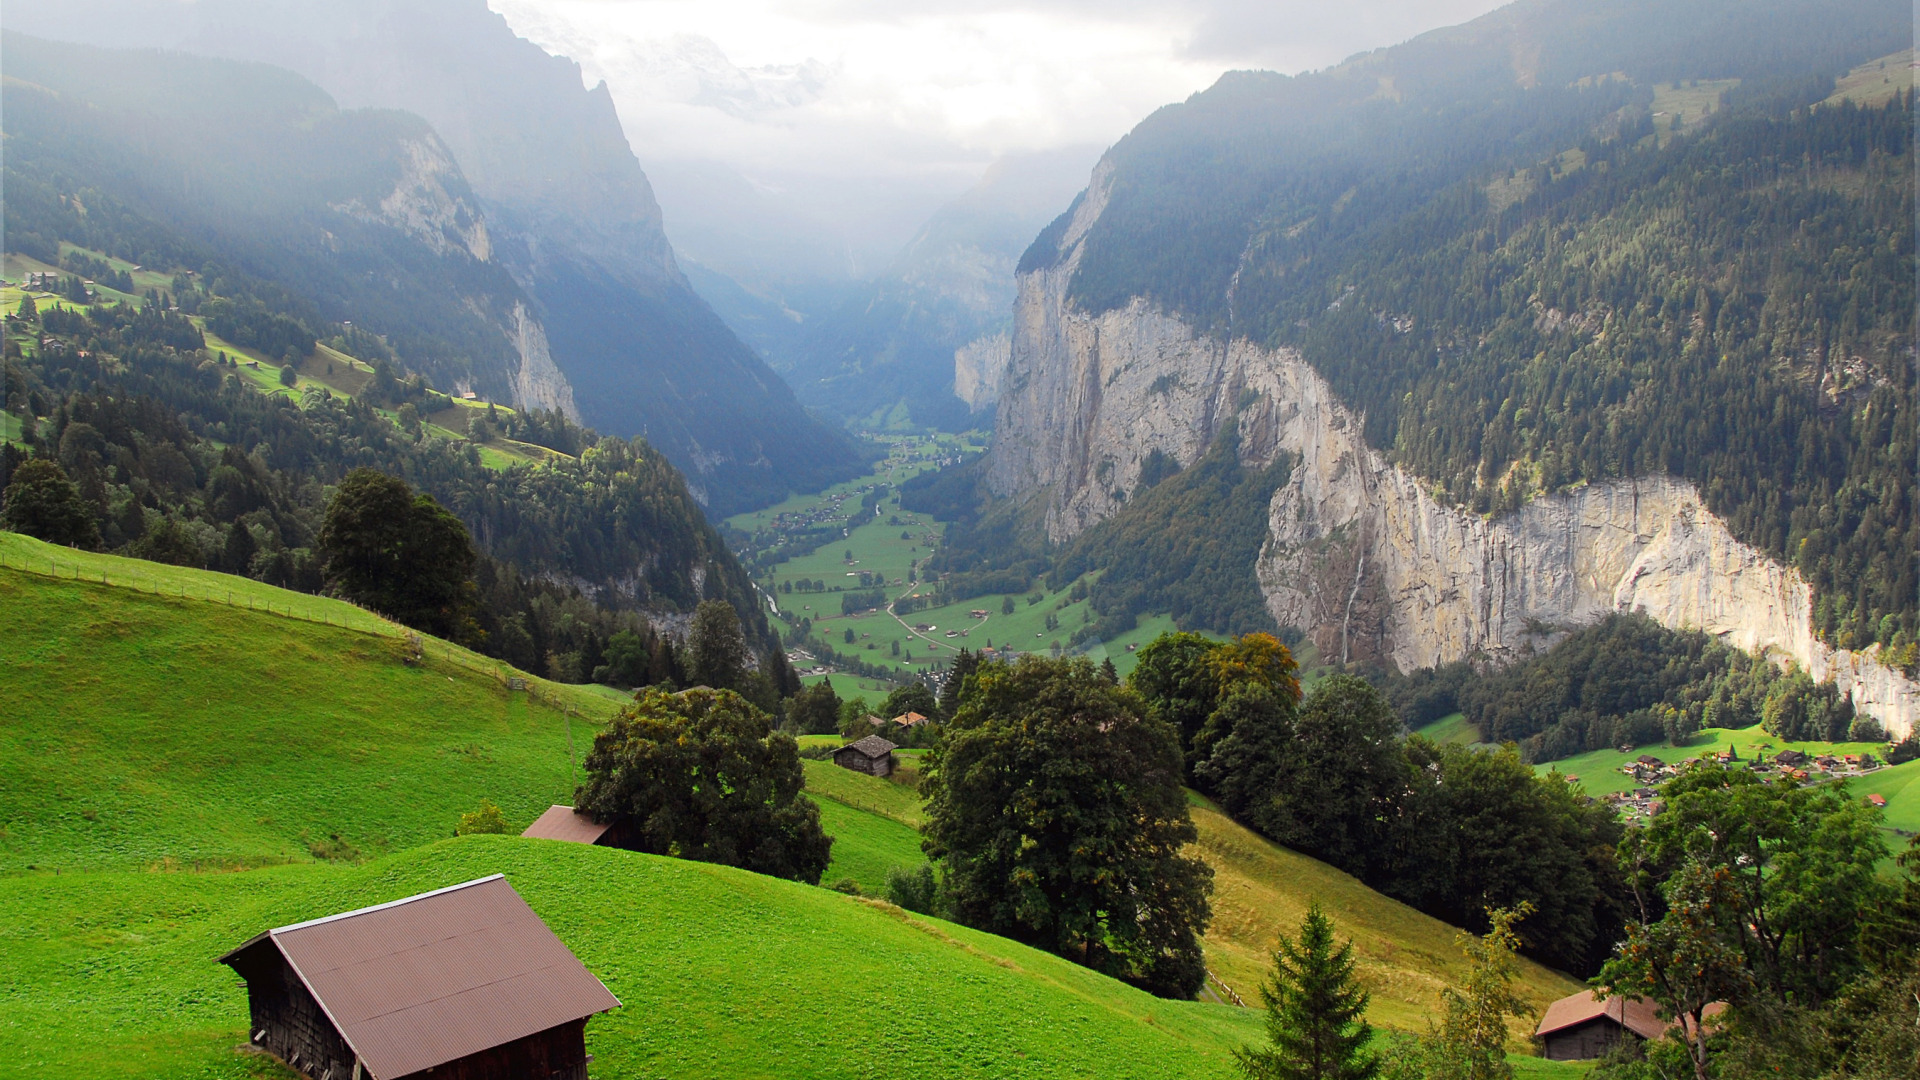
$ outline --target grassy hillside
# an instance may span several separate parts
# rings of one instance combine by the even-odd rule
[[[448,838],[460,813],[491,797],[517,825],[570,793],[568,728],[578,755],[617,698],[531,679],[532,692],[506,690],[507,668],[430,638],[414,664],[403,631],[349,606],[219,575],[70,551],[0,534],[0,664],[9,692],[0,708],[0,865],[10,901],[0,908],[0,1077],[48,1074],[157,1077],[277,1075],[267,1064],[231,1053],[244,1036],[244,992],[211,958],[258,929],[502,871],[628,1005],[591,1028],[597,1076],[825,1076],[918,1073],[940,1076],[1228,1076],[1230,1047],[1259,1036],[1257,1010],[1154,999],[1048,955],[864,899],[706,865],[515,838]],[[1201,806],[1202,849],[1221,875],[1209,963],[1251,1000],[1275,932],[1297,923],[1309,895],[1322,898],[1357,944],[1381,1022],[1419,1028],[1435,988],[1458,969],[1451,929],[1381,897],[1325,866],[1267,844]],[[827,882],[847,877],[878,893],[889,868],[919,863],[920,802],[911,788],[807,761],[808,787],[837,843]],[[1571,984],[1530,967],[1528,996],[1543,1000]],[[1529,1075],[1560,1075],[1528,1059]]]
[[[353,606],[222,575],[51,547],[13,534],[0,534],[0,665],[8,691],[0,700],[0,870],[135,868],[166,862],[225,865],[397,850],[450,834],[462,812],[491,797],[514,820],[526,822],[551,803],[570,801],[568,728],[583,755],[599,719],[618,707],[606,698],[529,678],[532,692],[508,690],[499,664],[430,638],[416,663],[402,631]]]
[[[1464,974],[1453,927],[1388,898],[1325,863],[1277,846],[1238,824],[1201,797],[1194,794],[1192,812],[1200,834],[1198,852],[1215,870],[1214,919],[1205,941],[1209,969],[1249,1003],[1258,1003],[1258,987],[1271,965],[1271,953],[1280,932],[1296,933],[1310,900],[1319,899],[1342,934],[1353,938],[1360,969],[1373,998],[1370,1016],[1374,1022],[1406,1030],[1422,1030],[1441,988]],[[808,791],[861,813],[840,818],[842,840],[860,830],[883,834],[874,817],[895,828],[917,828],[923,819],[920,803],[912,789],[820,762],[808,762]],[[1522,993],[1536,1009],[1581,987],[1568,976],[1526,961]]]
[[[1255,1013],[1215,1005],[1164,1001],[1015,943],[836,893],[716,866],[546,841],[470,836],[418,848],[355,868],[290,866],[239,874],[170,873],[35,875],[12,880],[0,929],[0,1076],[233,1077],[249,1075],[248,1063],[230,1049],[245,1039],[245,991],[212,957],[261,929],[501,872],[624,1005],[588,1024],[588,1044],[599,1077],[850,1077],[871,1075],[949,1077],[1224,1077],[1232,1075],[1229,1048],[1258,1035]]]

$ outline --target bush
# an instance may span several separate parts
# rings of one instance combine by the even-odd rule
[[[483,798],[477,810],[462,814],[455,835],[494,834],[506,834],[512,831],[500,808],[489,799]]]
[[[926,915],[939,915],[939,883],[930,864],[923,863],[912,870],[896,866],[888,870],[885,893],[889,901],[904,909]]]
[[[279,383],[285,387],[294,387],[297,382],[297,373],[293,364],[289,362],[282,366],[279,373]]]

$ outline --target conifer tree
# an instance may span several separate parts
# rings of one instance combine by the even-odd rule
[[[1379,1073],[1379,1060],[1365,1049],[1373,1034],[1364,1016],[1370,995],[1356,981],[1351,940],[1335,945],[1332,924],[1316,901],[1311,904],[1297,940],[1282,935],[1274,955],[1274,971],[1260,991],[1266,1007],[1270,1047],[1237,1049],[1236,1056],[1248,1080],[1370,1080]]]

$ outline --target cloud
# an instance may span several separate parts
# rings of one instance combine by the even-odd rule
[[[488,0],[518,33],[581,64],[588,83],[607,81],[633,149],[651,173],[690,176],[685,166],[722,167],[773,200],[790,196],[797,216],[812,216],[845,247],[881,251],[906,237],[850,220],[887,185],[899,221],[912,221],[964,189],[998,156],[1090,143],[1110,144],[1154,110],[1203,89],[1233,68],[1264,67],[1290,72],[1314,69],[1490,10],[1493,0],[1353,0],[1342,5],[1294,0],[507,0]],[[720,200],[691,196],[670,180],[661,193],[671,228],[698,215],[709,230],[725,230]],[[862,195],[825,204],[837,176]]]

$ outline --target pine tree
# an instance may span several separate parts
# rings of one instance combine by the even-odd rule
[[[1370,1080],[1379,1073],[1379,1059],[1364,1051],[1373,1033],[1364,1016],[1370,995],[1357,982],[1350,940],[1335,947],[1332,925],[1316,902],[1311,904],[1297,940],[1282,936],[1274,955],[1274,972],[1260,990],[1266,1007],[1270,1047],[1237,1049],[1236,1056],[1248,1080]]]

